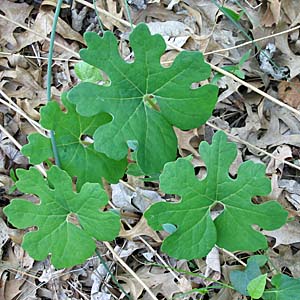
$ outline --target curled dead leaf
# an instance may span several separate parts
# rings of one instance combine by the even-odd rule
[[[155,241],[159,243],[163,242],[162,241],[156,232],[148,226],[146,219],[143,216],[138,223],[131,229],[126,231],[122,225],[121,230],[119,234],[119,237],[122,237],[126,239],[132,240],[137,237],[142,236],[148,236],[152,238]]]

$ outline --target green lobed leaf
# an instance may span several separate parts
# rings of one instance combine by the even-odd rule
[[[261,272],[259,266],[256,261],[249,261],[249,259],[248,259],[246,268],[242,271],[236,270],[231,271],[229,275],[230,279],[230,281],[235,289],[237,291],[243,295],[249,296],[247,289],[248,284],[254,279],[261,275]]]
[[[248,258],[247,263],[248,264],[250,263],[248,262],[255,261],[257,263],[259,267],[263,267],[266,264],[268,260],[268,256],[264,255],[252,255],[252,256]]]
[[[262,296],[263,300],[294,300],[299,299],[300,291],[300,278],[292,278],[284,274],[278,274],[273,277],[271,282],[274,287],[274,288],[266,290]]]
[[[245,250],[252,251],[267,248],[267,242],[265,236],[251,227],[255,224],[262,228],[279,228],[286,222],[287,212],[275,201],[269,201],[258,205],[251,203],[251,198],[256,195],[268,195],[271,190],[270,180],[265,175],[265,166],[251,161],[244,162],[240,165],[236,179],[230,178],[228,171],[237,154],[236,145],[228,142],[225,134],[220,131],[215,134],[211,146],[206,141],[200,144],[199,152],[207,167],[207,175],[201,182],[196,178],[192,164],[184,159],[179,159],[175,162],[167,163],[160,177],[160,187],[165,193],[181,195],[181,201],[177,203],[170,203],[162,202],[153,204],[145,213],[149,225],[155,230],[162,230],[162,225],[167,223],[174,224],[177,228],[176,232],[168,236],[162,244],[162,250],[179,259],[192,259],[206,256],[215,244],[230,251]],[[222,208],[222,212],[214,221],[211,216],[211,211],[217,206]]]
[[[83,117],[77,114],[75,110],[75,106],[67,101],[64,94],[61,99],[67,110],[65,113],[60,109],[58,104],[54,100],[41,109],[41,123],[44,128],[51,129],[55,132],[55,136],[61,168],[67,171],[72,176],[77,176],[77,185],[79,189],[85,182],[92,182],[101,183],[101,178],[103,177],[110,182],[116,183],[123,175],[128,161],[124,157],[121,161],[116,161],[107,157],[106,155],[94,150],[93,145],[85,142],[80,138],[85,135],[92,136],[95,130],[100,126],[110,121],[111,117],[107,114],[103,113],[98,114],[92,117]],[[43,136],[37,133],[28,136],[29,144],[22,147],[22,153],[27,156],[32,164],[38,164],[53,156],[52,148],[50,139]]]
[[[183,51],[176,58],[171,67],[165,68],[161,66],[160,59],[166,48],[166,45],[161,35],[151,35],[148,27],[144,24],[139,24],[130,35],[130,43],[133,50],[135,59],[133,63],[127,63],[120,56],[116,39],[112,32],[105,32],[103,38],[92,32],[86,32],[85,37],[88,47],[80,51],[81,58],[88,63],[99,68],[109,76],[112,83],[108,86],[102,86],[91,83],[84,82],[73,88],[68,95],[69,101],[75,104],[78,112],[84,116],[92,116],[100,112],[109,113],[112,117],[112,122],[98,127],[94,134],[95,149],[117,160],[126,156],[128,149],[128,142],[135,141],[137,148],[137,161],[143,172],[149,175],[159,173],[165,163],[176,159],[177,141],[172,125],[185,130],[197,127],[205,122],[210,116],[217,99],[218,87],[208,84],[196,89],[191,88],[192,83],[201,81],[209,77],[211,70],[209,65],[204,62],[203,55],[197,51],[193,52]]]
[[[265,288],[266,284],[267,274],[263,274],[253,279],[248,283],[247,288],[249,295],[254,299],[259,299],[263,295]]]
[[[78,194],[72,190],[72,181],[68,174],[54,165],[47,173],[48,177],[45,180],[36,169],[32,167],[28,170],[18,169],[17,174],[19,178],[17,185],[18,189],[26,193],[34,194],[40,197],[40,204],[34,204],[26,200],[14,199],[11,204],[4,208],[4,212],[7,216],[10,223],[16,227],[22,229],[33,226],[39,227],[36,231],[32,231],[26,234],[23,241],[22,246],[35,260],[44,260],[50,253],[52,264],[58,268],[63,268],[72,266],[83,262],[88,258],[93,255],[96,246],[93,239],[109,241],[114,239],[118,235],[120,227],[120,220],[118,215],[112,212],[103,212],[98,210],[104,207],[108,202],[108,198],[105,192],[99,184],[95,183],[85,183]],[[78,224],[74,225],[70,220],[71,215],[77,219]]]
[[[226,7],[222,6],[222,11],[228,18],[228,16],[232,18],[233,20],[238,21],[239,21],[239,20],[241,17],[242,16],[238,14],[234,11],[233,10]]]

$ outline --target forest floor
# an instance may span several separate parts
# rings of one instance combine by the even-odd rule
[[[225,131],[230,139],[238,145],[238,156],[230,170],[230,175],[234,178],[241,163],[247,160],[266,164],[266,172],[272,183],[272,193],[265,199],[275,199],[286,209],[293,220],[279,230],[263,233],[268,237],[269,248],[266,252],[269,258],[268,264],[278,271],[295,278],[300,278],[300,226],[299,221],[300,199],[300,79],[300,9],[298,0],[229,0],[222,3],[237,20],[233,22],[216,4],[223,1],[195,0],[128,0],[131,21],[123,0],[98,0],[99,15],[105,30],[111,30],[118,39],[120,52],[124,59],[132,56],[132,51],[128,43],[130,24],[147,23],[152,33],[158,33],[178,48],[202,52],[207,62],[217,67],[232,66],[228,69],[234,76],[223,76],[217,82],[220,90],[218,101],[212,117],[204,126],[188,131],[176,130],[179,143],[178,156],[192,155],[196,174],[200,177],[205,173],[205,166],[198,152],[199,143],[204,140],[211,142],[213,132],[217,129]],[[49,260],[35,261],[22,249],[21,244],[25,231],[15,229],[8,221],[2,209],[13,199],[24,197],[19,191],[14,189],[14,169],[29,167],[28,159],[21,154],[19,146],[27,143],[27,136],[39,129],[40,108],[46,104],[47,61],[50,34],[57,0],[0,0],[0,160],[0,300],[49,299],[91,299],[95,300],[126,299],[125,295],[112,279],[112,273],[132,299],[151,299],[146,291],[119,262],[105,245],[99,242],[98,247],[111,271],[106,270],[97,256],[92,257],[83,264],[71,268],[59,270],[54,269]],[[155,182],[145,182],[133,176],[126,176],[122,182],[108,187],[113,205],[122,211],[123,218],[133,229],[125,225],[117,239],[110,243],[114,250],[159,299],[206,299],[219,300],[250,299],[234,290],[226,288],[210,288],[212,281],[193,274],[201,274],[216,281],[229,283],[229,273],[233,270],[241,270],[252,253],[243,251],[232,253],[215,248],[206,258],[189,261],[173,259],[159,250],[164,233],[153,232],[141,216],[145,209],[145,198],[153,202],[166,197]],[[89,31],[101,32],[92,1],[74,0],[71,5],[64,3],[59,19],[53,56],[51,93],[54,100],[60,102],[60,95],[74,86],[78,81],[73,68],[80,59],[73,54],[85,47],[84,32]],[[162,58],[162,63],[172,62],[178,54],[178,50],[168,49]],[[205,287],[207,291],[184,294]],[[163,268],[164,264],[173,268]]]

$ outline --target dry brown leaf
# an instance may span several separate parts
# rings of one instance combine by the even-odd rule
[[[123,7],[119,8],[118,1],[112,0],[102,0],[96,2],[97,7],[98,7],[107,11],[115,17],[121,19],[123,19],[123,15],[124,11]],[[101,15],[101,20],[103,23],[104,27],[105,27],[109,30],[113,31],[115,25],[115,27],[116,27],[123,32],[127,29],[125,26],[118,21],[117,20],[112,18],[105,15]]]
[[[194,129],[186,131],[181,130],[177,128],[174,128],[175,133],[177,137],[178,143],[178,148],[179,152],[182,157],[184,157],[187,155],[181,150],[185,150],[189,152],[189,154],[193,154],[195,157],[199,157],[199,154],[197,150],[191,145],[191,140],[194,139],[195,139],[199,142],[197,143],[198,145],[200,141],[197,129]]]
[[[298,78],[294,78],[293,80],[289,82],[285,81],[281,81],[278,86],[278,93],[279,99],[280,99],[285,103],[297,109],[300,108],[300,82]]]
[[[1,13],[8,18],[17,22],[24,26],[29,26],[25,22],[28,18],[31,11],[34,7],[24,3],[14,3],[10,1],[6,0],[1,0],[1,4],[0,9]],[[4,48],[10,50],[15,50],[18,43],[15,37],[14,32],[19,26],[0,18],[0,45]]]
[[[2,248],[8,240],[9,239],[9,235],[8,233],[9,229],[6,224],[2,218],[0,218],[0,257],[2,257],[3,250],[2,249]]]
[[[291,147],[287,145],[282,145],[280,146],[279,146],[273,151],[272,155],[278,159],[272,158],[268,164],[266,171],[267,174],[271,174],[279,172],[281,174],[282,174],[284,166],[284,162],[283,164],[282,160],[287,160],[292,159],[293,155],[292,154]]]
[[[263,17],[262,16],[261,24],[266,27],[272,27],[273,24],[278,24],[280,20],[280,16],[281,4],[279,0],[268,0],[267,7],[266,11]]]
[[[157,22],[151,22],[147,23],[148,28],[149,27],[151,34],[158,34],[162,35],[165,41],[170,43],[175,46],[180,48],[181,47],[185,44],[189,37],[191,37],[193,33],[193,29],[189,27],[183,23],[178,21],[173,21],[159,22],[155,21]],[[173,48],[167,45],[167,50],[169,50]]]
[[[161,243],[162,242],[160,238],[156,232],[148,226],[148,224],[145,218],[143,216],[138,223],[131,229],[126,231],[122,225],[121,230],[119,234],[120,237],[130,240],[132,240],[137,237],[145,235],[150,237],[155,241],[159,243]]]
[[[282,176],[275,173],[274,172],[271,176],[271,185],[272,189],[271,193],[266,197],[271,200],[278,199],[278,200],[283,198],[281,197],[280,199],[280,197],[282,193],[283,189],[279,187],[278,182],[280,176]]]
[[[219,280],[221,277],[221,269],[219,252],[218,248],[214,247],[213,247],[211,251],[208,254],[205,261],[206,261],[206,265],[205,276],[211,278],[215,280]],[[211,280],[205,280],[205,282],[207,285],[211,284]]]
[[[263,230],[262,233],[268,236],[270,236],[276,239],[276,242],[273,248],[277,247],[279,245],[289,245],[295,243],[300,242],[300,225],[298,221],[292,221],[294,222],[289,222],[283,226],[279,229],[273,231],[269,231]]]
[[[2,299],[8,300],[17,299],[23,299],[20,294],[24,294],[24,286],[27,282],[26,278],[23,278],[24,274],[32,268],[34,261],[33,259],[29,257],[19,245],[14,245],[9,247],[6,254],[5,260],[2,261],[2,265],[0,269],[0,279],[2,288],[0,290],[2,293]],[[14,274],[9,275],[5,270],[14,270]],[[31,286],[31,293],[32,291],[32,284]],[[21,269],[23,271],[17,271]]]
[[[1,85],[5,92],[9,97],[22,98],[27,98],[33,100],[39,97],[39,101],[43,101],[40,103],[45,103],[46,100],[45,89],[40,86],[39,83],[41,80],[40,75],[41,77],[41,70],[32,68],[25,69],[17,65],[15,69],[6,70],[0,73]]]
[[[120,247],[121,246],[116,246],[114,250],[118,253],[121,258],[125,258],[127,259],[131,254],[137,250],[143,249],[146,247],[144,243],[140,241],[130,241],[130,240],[126,242],[124,246]]]
[[[230,78],[226,76],[224,76],[219,80],[218,84],[220,88],[225,89],[219,96],[218,98],[218,102],[221,102],[233,104],[228,99],[228,97],[237,92],[238,92],[238,90],[241,85],[241,84]]]
[[[281,6],[284,12],[288,18],[289,19],[289,23],[293,23],[295,19],[299,16],[299,0],[281,0]]]
[[[276,249],[278,249],[279,253],[277,253],[272,249],[270,249],[268,253],[271,265],[270,266],[273,270],[275,266],[275,268],[280,271],[285,268],[287,268],[291,271],[292,275],[296,278],[300,278],[300,264],[298,263],[300,260],[300,251],[293,255],[291,248],[288,246],[280,246]]]
[[[298,147],[300,146],[300,122],[297,116],[296,116],[289,111],[284,108],[279,107],[270,103],[268,103],[270,117],[270,121],[268,125],[266,130],[258,123],[253,122],[253,126],[257,126],[255,131],[254,129],[250,130],[244,127],[240,128],[235,128],[231,131],[237,132],[240,138],[247,141],[252,144],[260,148],[265,149],[269,147],[273,147],[284,144],[291,145]],[[253,153],[257,153],[251,147],[247,148]],[[259,131],[260,129],[264,129],[264,131]]]
[[[141,22],[143,22],[148,23],[149,21],[156,20],[164,21],[167,20],[182,20],[183,17],[177,14],[172,10],[171,11],[166,9],[162,3],[161,4],[153,3],[154,4],[147,5],[146,9],[140,10],[131,10],[132,18],[132,19],[136,21],[133,23],[137,24]]]
[[[300,72],[300,55],[295,54],[291,49],[290,47],[289,38],[289,34],[283,34],[285,35],[280,35],[275,38],[275,42],[276,46],[282,53],[277,59],[276,57],[276,63],[280,65],[281,66],[286,66],[289,68],[290,74],[290,78],[292,79],[297,76]],[[281,26],[276,30],[281,31],[287,29],[287,26]]]
[[[43,36],[47,36],[51,32],[54,14],[53,11],[45,10],[41,9],[38,14],[35,20],[31,29],[36,32]],[[15,34],[15,37],[17,41],[17,44],[14,50],[16,52],[25,47],[34,43],[35,42],[39,41],[41,42],[45,40],[44,38],[29,31],[26,31],[21,33]],[[63,38],[77,41],[83,44],[85,44],[83,37],[77,32],[72,29],[66,22],[59,18],[58,20],[56,32],[62,36]]]
[[[41,4],[41,7],[46,6],[51,6],[55,8],[56,8],[57,4],[57,0],[43,0]],[[61,6],[62,9],[67,8],[68,8],[71,6],[63,2]]]
[[[1,281],[4,279],[4,288],[3,286],[4,292],[4,296],[3,300],[11,300],[16,299],[16,297],[20,295],[21,291],[21,289],[25,281],[25,279],[13,279],[5,278],[5,280],[2,276]]]
[[[113,204],[120,208],[130,211],[137,212],[143,212],[153,203],[163,200],[157,192],[149,190],[145,190],[137,187],[135,193],[121,183],[117,184],[111,184],[112,192],[112,200]]]
[[[173,275],[169,272],[165,272],[165,269],[156,267],[148,268],[150,267],[142,266],[136,273],[139,278],[149,287],[150,287],[152,292],[156,295],[159,293],[166,297],[166,299],[173,299],[174,294],[187,291],[192,289],[191,285],[185,280],[180,281],[179,284],[176,283]],[[123,274],[125,275],[117,276],[118,279],[125,282],[124,289],[131,294],[134,299],[138,299],[143,291],[143,287],[132,277],[128,274]]]
[[[286,200],[292,204],[297,210],[300,210],[300,185],[297,181],[289,179],[283,179],[279,180],[278,184],[280,188],[284,189],[284,193],[283,194]]]

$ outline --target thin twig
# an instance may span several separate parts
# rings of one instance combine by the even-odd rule
[[[142,285],[144,289],[148,292],[149,296],[154,300],[158,300],[157,298],[149,288],[137,275],[123,260],[115,251],[108,242],[104,242],[104,244],[112,254],[115,259],[124,267],[126,271],[132,275],[137,281],[140,285]]]
[[[48,41],[49,43],[50,41],[50,39],[42,34],[39,33],[35,31],[30,28],[23,25],[18,22],[15,21],[1,14],[0,13],[0,18],[1,18],[22,28]],[[78,58],[80,57],[78,53],[67,47],[57,42],[54,42],[55,45],[67,51],[72,54],[73,54],[73,56]]]
[[[48,60],[48,57],[45,57],[37,55],[24,55],[17,53],[4,52],[0,51],[0,56],[17,56],[25,58],[32,59]],[[80,61],[79,59],[71,59],[67,58],[53,57],[54,62],[55,61],[70,62],[74,62],[76,63]]]
[[[239,78],[231,73],[224,70],[219,67],[215,66],[214,65],[209,63],[212,69],[230,78],[257,93],[264,97],[280,106],[285,108],[290,111],[294,113],[295,115],[300,116],[300,111],[284,103],[272,96],[264,92],[252,85]]]
[[[130,22],[124,21],[126,20],[121,19],[110,13],[105,10],[98,7],[97,8],[98,12],[110,18],[115,20],[124,25],[130,28],[131,28],[131,26]],[[90,3],[84,0],[75,0],[75,2],[79,3],[88,7],[92,9],[94,9],[93,5]],[[132,25],[134,29],[137,26],[133,24]]]
[[[208,52],[203,53],[203,55],[207,56],[208,55],[223,52],[228,51],[239,48],[244,47],[248,45],[271,38],[288,33],[296,30],[300,29],[300,25],[297,26],[277,33],[275,33],[270,35],[255,39],[251,41],[246,42],[232,47],[220,49]]]
[[[53,20],[52,29],[50,38],[49,51],[48,57],[47,72],[47,90],[46,88],[47,101],[48,103],[52,101],[51,94],[52,71],[52,61],[54,46],[56,31],[56,29],[63,0],[58,0],[57,3]],[[52,150],[55,162],[58,167],[61,167],[58,151],[56,143],[54,130],[50,130],[50,138],[51,140]]]
[[[46,131],[40,124],[29,117],[24,111],[19,108],[19,106],[15,105],[11,105],[11,104],[5,101],[0,98],[0,103],[1,103],[9,108],[13,110],[18,114],[25,118],[35,129],[35,130],[41,134],[41,135],[46,136],[44,132],[45,131]],[[1,89],[0,92],[1,94]]]
[[[277,157],[270,153],[250,143],[235,136],[220,128],[209,122],[206,122],[207,125],[217,130],[223,131],[227,136],[236,141],[247,146],[256,150],[270,157],[271,158],[281,162],[295,169],[300,170],[300,167],[285,160]]]
[[[245,263],[235,255],[231,252],[223,248],[216,247],[219,249],[219,250],[225,253],[233,258],[237,261],[242,265],[246,267],[248,265]]]

